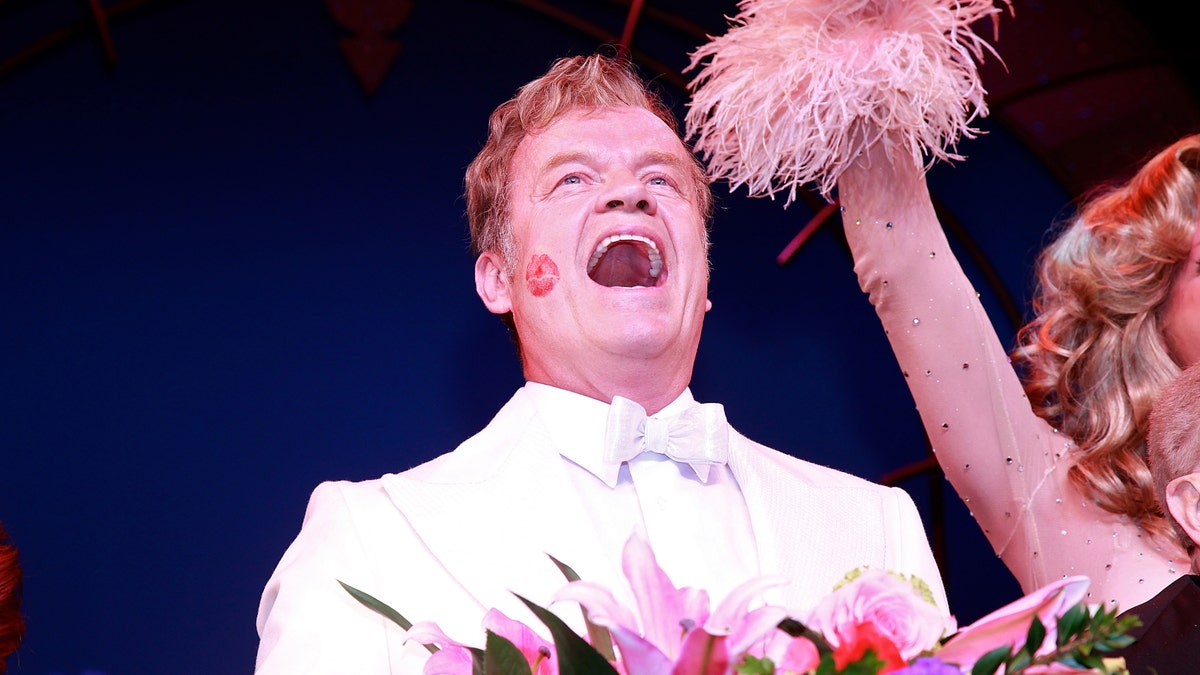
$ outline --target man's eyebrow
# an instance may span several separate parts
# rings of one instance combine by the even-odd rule
[[[643,154],[641,165],[665,164],[674,167],[686,167],[686,162],[676,154],[662,151],[651,151]]]
[[[565,164],[574,163],[588,163],[589,157],[588,153],[580,151],[569,151],[556,154],[550,157],[543,167],[543,171],[552,170]]]
[[[674,167],[686,167],[686,162],[677,155],[672,153],[658,150],[643,152],[637,159],[637,165],[641,167],[662,164]],[[543,171],[552,170],[565,164],[576,163],[588,164],[593,157],[586,151],[573,150],[552,155],[543,166]]]

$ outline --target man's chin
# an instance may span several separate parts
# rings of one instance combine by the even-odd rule
[[[612,326],[604,332],[606,336],[604,340],[608,352],[632,358],[639,358],[649,361],[682,355],[694,341],[682,339],[678,327],[672,326],[666,327],[658,323],[649,322],[645,324],[634,321],[625,320],[618,326]],[[694,359],[694,349],[692,355]]]

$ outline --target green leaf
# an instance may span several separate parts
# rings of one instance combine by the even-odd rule
[[[792,637],[807,637],[816,647],[819,654],[831,653],[833,648],[820,633],[809,628],[801,622],[791,618],[786,618],[777,623],[777,628]]]
[[[816,675],[837,675],[838,671],[831,653],[820,656],[821,657],[816,670]]]
[[[610,633],[607,629],[592,622],[590,615],[586,608],[581,606],[582,613],[587,631],[590,644],[608,661],[614,661],[616,658]],[[551,555],[547,555],[567,579],[568,582],[579,581],[580,577],[572,568]]]
[[[1109,652],[1128,647],[1136,641],[1134,637],[1126,635],[1117,635],[1107,639],[1102,643],[1096,645],[1097,651],[1105,652]]]
[[[777,628],[792,637],[799,637],[803,635],[807,628],[803,623],[791,618],[785,618],[777,624]]]
[[[1134,614],[1130,614],[1116,619],[1116,623],[1114,627],[1114,632],[1124,634],[1137,627],[1141,627],[1143,623],[1140,617]]]
[[[579,575],[569,566],[555,558],[554,556],[547,554],[548,556],[568,581],[568,582],[579,581],[580,579]]]
[[[522,652],[509,640],[489,630],[486,635],[484,658],[484,675],[532,675],[532,671],[529,663]]]
[[[1057,622],[1057,642],[1059,646],[1066,644],[1072,638],[1080,634],[1090,622],[1089,611],[1083,603],[1078,603],[1065,611]]]
[[[1045,640],[1046,634],[1046,629],[1040,618],[1035,615],[1032,619],[1025,643],[1024,650],[1029,654],[1035,654],[1042,645]]]
[[[856,661],[847,664],[843,670],[838,671],[839,675],[875,675],[886,665],[885,661],[877,657],[874,649],[868,648],[862,657]]]
[[[735,671],[741,675],[774,675],[775,671],[774,663],[771,659],[767,658],[760,659],[747,653],[740,663],[735,667]]]
[[[1032,657],[1029,651],[1023,648],[1010,657],[1007,662],[1006,672],[1010,673],[1029,666],[1032,662]]]
[[[528,607],[549,629],[553,638],[558,661],[560,675],[618,675],[616,671],[608,660],[569,627],[555,614],[519,595],[515,596]]]
[[[402,615],[385,603],[366,593],[339,580],[339,584],[353,597],[367,607],[389,619],[407,631],[412,627],[411,623]],[[425,644],[425,648],[432,653],[437,652],[439,648],[435,645]]]
[[[413,626],[410,622],[395,610],[385,603],[366,593],[338,580],[338,583],[354,598],[364,605],[396,623],[405,630],[409,630]]]
[[[485,675],[486,668],[485,661],[485,651],[482,649],[472,647],[467,649],[472,657],[472,675]]]
[[[971,675],[992,675],[998,670],[999,666],[1005,662],[1010,655],[1010,649],[1006,646],[1002,646],[986,653],[977,660],[971,671]]]
[[[472,675],[485,675],[485,653],[483,649],[472,647],[464,647],[471,657],[472,669]]]

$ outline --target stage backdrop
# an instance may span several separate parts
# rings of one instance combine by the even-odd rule
[[[485,138],[487,112],[559,56],[591,52],[599,38],[512,1],[420,2],[390,37],[400,48],[370,94],[339,45],[353,36],[320,1],[159,0],[110,18],[114,66],[95,36],[70,39],[5,74],[0,84],[0,431],[0,517],[19,548],[25,575],[26,642],[9,666],[16,675],[137,675],[250,673],[257,644],[254,622],[262,587],[299,526],[310,491],[323,479],[370,479],[429,460],[480,429],[523,380],[508,336],[475,296],[461,196],[462,172]],[[692,387],[699,400],[724,402],[732,424],[750,437],[795,455],[877,480],[928,456],[921,424],[876,317],[860,292],[834,218],[782,267],[774,259],[813,214],[809,207],[732,194],[720,184],[712,250],[712,301]],[[1028,293],[1032,257],[1069,198],[1032,154],[1005,129],[989,119],[985,137],[963,143],[968,162],[936,168],[929,179],[941,205],[965,227],[1021,307]],[[963,624],[1016,597],[1018,589],[941,475],[922,474],[901,483],[918,502],[932,531],[935,495],[945,497],[946,573],[953,608]],[[683,68],[695,34],[650,21],[638,37],[667,67]],[[652,3],[684,13],[710,32],[722,31],[733,2]],[[966,262],[1007,344],[1014,329],[977,266]],[[580,2],[596,13],[592,20],[620,33],[624,8]],[[47,10],[45,34],[68,21]],[[675,98],[683,93],[664,77],[662,89]]]

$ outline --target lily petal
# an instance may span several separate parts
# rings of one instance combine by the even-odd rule
[[[497,609],[491,609],[485,615],[482,622],[484,628],[512,642],[521,652],[531,666],[536,663],[542,663],[537,672],[557,673],[557,662],[552,643],[543,638],[525,624],[510,618]]]
[[[741,624],[728,634],[728,646],[731,653],[736,654],[746,653],[753,644],[769,639],[776,632],[787,635],[776,629],[780,622],[789,616],[785,609],[775,606],[764,606],[748,613],[743,619]]]
[[[594,582],[582,581],[573,581],[555,593],[551,602],[576,602],[587,609],[589,618],[594,624],[608,628],[623,627],[637,632],[640,628],[636,617],[629,608],[618,602],[610,590]]]
[[[406,634],[405,641],[415,641],[423,645],[433,644],[443,648],[450,647],[464,647],[467,646],[454,640],[445,634],[436,623],[428,621],[420,621],[413,624]]]
[[[627,540],[622,559],[622,567],[628,580],[642,620],[643,636],[673,658],[677,655],[684,632],[682,622],[687,619],[695,621],[695,616],[688,616],[685,612],[685,597],[694,611],[697,600],[696,592],[682,594],[674,585],[660,567],[647,541],[636,533]],[[708,595],[702,591],[705,601]]]
[[[1038,616],[1047,629],[1047,641],[1053,643],[1057,617],[1084,598],[1091,580],[1084,576],[1073,576],[1049,584],[985,616],[969,626],[961,630],[937,651],[937,656],[944,662],[970,667],[983,654],[1004,644],[1011,646],[1024,643],[1034,615]]]
[[[711,635],[702,630],[693,630],[685,637],[680,654],[671,675],[723,675],[730,671],[729,653],[724,636]]]
[[[720,602],[704,625],[710,633],[727,635],[744,622],[749,606],[768,589],[785,585],[787,581],[785,577],[774,575],[767,575],[750,580],[734,588],[727,597]],[[781,619],[787,614],[781,607],[778,611],[785,612]]]
[[[425,664],[423,670],[423,675],[473,675],[473,659],[471,653],[465,648],[451,647],[442,649],[432,654]]]
[[[672,660],[650,641],[642,637],[636,632],[618,626],[610,629],[612,637],[620,652],[620,659],[627,673],[635,673],[639,675],[670,675],[672,668]]]

